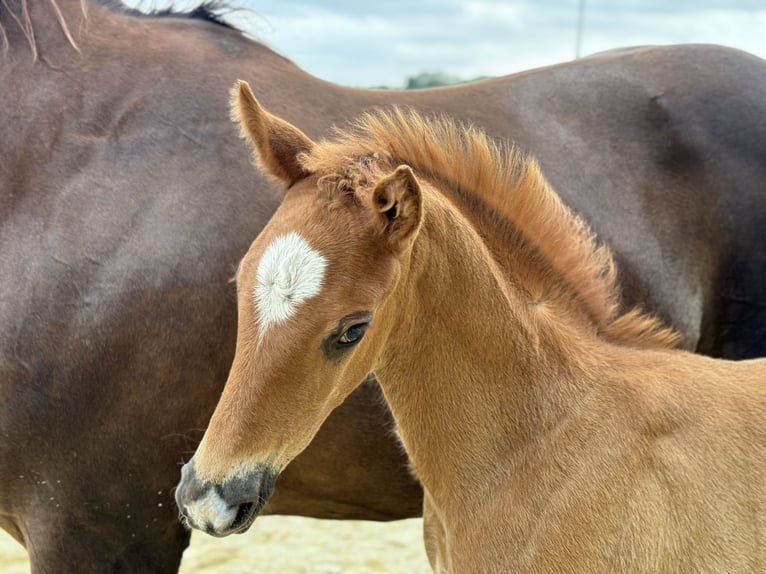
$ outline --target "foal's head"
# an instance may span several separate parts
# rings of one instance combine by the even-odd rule
[[[385,313],[421,222],[421,188],[409,167],[383,163],[373,152],[348,157],[330,167],[311,155],[317,146],[297,128],[263,110],[243,81],[234,89],[233,110],[245,136],[253,142],[261,168],[284,183],[286,190],[282,204],[242,260],[236,276],[239,323],[235,357],[223,395],[194,458],[184,468],[177,496],[179,507],[191,524],[220,536],[247,528],[272,492],[276,477],[286,464],[306,447],[325,419],[375,367],[377,352],[391,325]]]

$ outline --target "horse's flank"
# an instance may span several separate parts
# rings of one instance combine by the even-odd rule
[[[438,183],[449,186],[457,195],[488,205],[497,217],[489,223],[512,233],[514,228],[518,229],[526,242],[539,252],[538,262],[545,262],[549,268],[535,286],[527,285],[533,300],[542,301],[552,297],[550,277],[560,277],[568,284],[597,329],[609,339],[638,346],[671,347],[678,343],[679,336],[656,318],[646,315],[635,309],[620,313],[620,295],[617,285],[617,272],[610,249],[599,243],[587,224],[567,208],[545,179],[536,161],[518,148],[491,140],[481,130],[461,127],[443,116],[425,121],[417,114],[396,108],[388,112],[368,113],[361,117],[350,130],[336,130],[336,138],[316,145],[302,161],[309,172],[330,174],[341,165],[347,166],[337,185],[353,189],[360,179],[372,179],[404,162]],[[508,251],[506,246],[496,256],[505,257]],[[348,158],[361,158],[349,167]]]

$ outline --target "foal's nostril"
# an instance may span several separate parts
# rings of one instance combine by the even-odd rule
[[[197,528],[215,536],[225,536],[232,533],[246,531],[255,519],[273,491],[278,471],[265,465],[259,466],[254,470],[244,475],[229,479],[219,484],[198,479],[194,470],[194,460],[183,467],[181,480],[175,494],[181,522],[187,527]]]
[[[237,509],[237,513],[231,525],[231,529],[236,529],[252,522],[254,518],[255,502],[248,502],[238,505]]]

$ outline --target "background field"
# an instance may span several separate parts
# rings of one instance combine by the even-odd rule
[[[422,574],[430,572],[422,544],[422,520],[414,519],[388,523],[316,520],[297,517],[260,517],[247,533],[220,539],[197,533],[193,534],[191,547],[185,553],[180,572],[184,574],[242,574],[257,571],[262,574],[328,574],[332,573],[365,574],[399,572]],[[3,531],[0,531],[0,571],[4,574],[30,574],[29,564],[25,550]]]

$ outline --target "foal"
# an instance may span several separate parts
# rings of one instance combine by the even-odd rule
[[[177,501],[190,524],[218,535],[247,529],[269,495],[278,472],[307,445],[325,418],[370,371],[377,374],[415,473],[424,485],[425,547],[434,570],[448,572],[752,572],[766,570],[766,361],[725,362],[672,349],[675,334],[637,312],[619,315],[612,256],[554,194],[533,161],[516,150],[500,148],[476,130],[399,111],[366,115],[334,141],[315,144],[296,128],[262,109],[245,82],[235,87],[235,115],[254,144],[262,167],[287,186],[283,203],[243,259],[237,275],[239,331],[235,358],[225,391],[194,458],[184,468]]]

